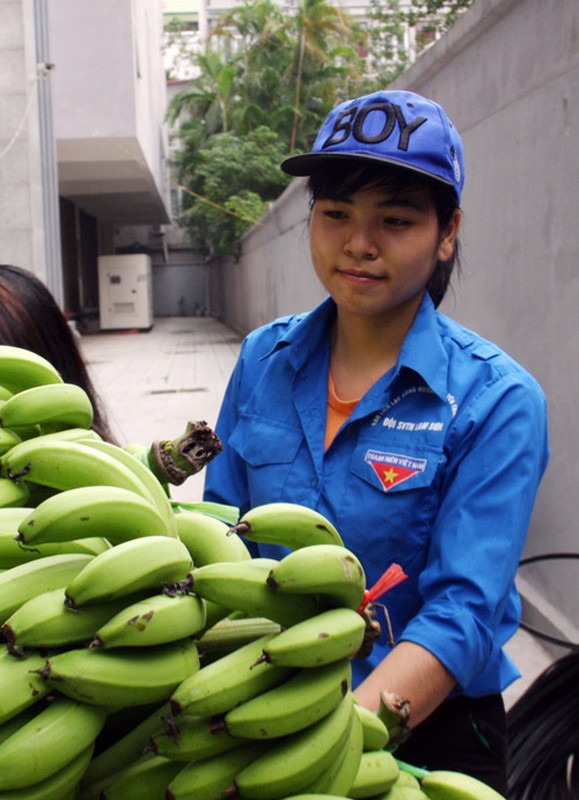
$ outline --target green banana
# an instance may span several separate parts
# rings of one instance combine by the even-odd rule
[[[212,717],[204,717],[185,714],[181,716],[176,723],[167,726],[167,730],[151,737],[151,748],[155,753],[179,762],[188,763],[205,759],[230,751],[242,745],[244,740],[230,735],[227,731],[215,728]]]
[[[106,719],[106,709],[73,701],[65,697],[58,697],[0,745],[0,790],[23,788],[46,779],[65,766],[94,742]]]
[[[128,766],[112,777],[98,795],[99,800],[164,800],[166,790],[169,784],[182,768],[183,765],[160,756],[151,756],[140,760]]]
[[[363,752],[360,765],[353,783],[348,792],[348,796],[356,800],[360,798],[370,798],[388,791],[394,784],[400,772],[400,768],[393,755],[385,750]]]
[[[481,781],[469,775],[460,772],[441,770],[432,770],[421,779],[421,791],[431,800],[505,800],[503,796]]]
[[[135,479],[139,481],[146,491],[148,499],[152,500],[165,520],[169,535],[176,537],[177,533],[175,515],[166,486],[160,482],[150,469],[142,463],[139,459],[123,448],[106,441],[93,439],[84,443],[91,449],[104,456],[109,456],[134,475]]]
[[[282,667],[273,669],[267,664],[254,665],[258,656],[276,634],[264,636],[241,647],[217,660],[212,662],[187,678],[176,688],[170,699],[173,715],[184,713],[203,716],[224,714],[237,705],[281,683],[292,675],[294,670]]]
[[[76,575],[96,557],[88,554],[76,553],[63,553],[34,560],[11,568],[0,574],[0,625],[4,623],[23,603],[41,593],[66,586]]]
[[[267,618],[284,626],[289,626],[311,617],[323,609],[315,596],[283,596],[271,590],[267,585],[266,580],[272,566],[278,562],[272,559],[255,558],[237,562],[217,562],[194,568],[192,572],[192,586],[194,592],[205,599],[245,613],[250,616]]]
[[[24,348],[8,345],[0,345],[0,385],[13,394],[32,387],[46,384],[63,383],[62,378],[56,369],[48,360],[36,353]]]
[[[142,483],[133,472],[108,453],[96,451],[94,445],[99,444],[98,440],[72,441],[50,438],[48,433],[45,437],[41,435],[17,444],[0,458],[0,472],[3,476],[17,481],[24,480],[61,491],[81,486],[100,485],[118,486],[148,497],[148,493]]]
[[[37,653],[33,653],[24,658],[14,658],[9,652],[6,645],[0,645],[0,684],[1,688],[0,701],[0,725],[18,715],[24,710],[34,705],[45,697],[49,692],[49,688],[35,670],[43,667],[46,659]]]
[[[1,456],[22,440],[19,435],[13,431],[6,428],[0,427],[0,454]],[[0,409],[1,412],[1,406]]]
[[[90,555],[96,555],[111,547],[110,543],[106,540],[101,538],[94,538],[78,540],[67,542],[46,544],[35,547],[26,547],[21,545],[14,536],[0,533],[0,569],[7,569],[49,556],[74,553],[82,553]]]
[[[30,491],[25,481],[15,481],[5,477],[0,477],[0,508],[6,508],[19,507],[25,505],[29,499]]]
[[[377,796],[371,800],[428,800],[427,795],[422,792],[419,780],[401,767],[399,775],[394,783],[388,791]]]
[[[275,741],[265,753],[254,760],[237,774],[234,784],[241,797],[253,800],[270,800],[270,798],[284,798],[288,793],[303,790],[330,767],[348,739],[353,717],[353,697],[349,691],[332,712],[313,725],[301,731]]]
[[[250,617],[238,618],[226,617],[220,619],[211,627],[206,626],[206,630],[197,640],[200,655],[204,664],[221,657],[256,639],[268,634],[281,632],[282,626],[266,618]],[[211,601],[205,601],[205,605],[211,609]]]
[[[10,737],[10,736],[38,714],[39,707],[41,704],[39,702],[38,706],[34,704],[22,710],[21,712],[0,724],[0,744]]]
[[[153,535],[167,535],[167,526],[156,506],[143,496],[125,488],[99,485],[91,485],[61,491],[40,503],[18,527],[18,539],[26,545],[99,537],[104,537],[114,545],[130,539]]]
[[[241,770],[261,755],[265,747],[263,743],[251,742],[225,753],[199,761],[195,761],[185,765],[170,783],[167,789],[166,796],[167,800],[221,800]]]
[[[205,603],[201,597],[186,594],[173,596],[160,594],[128,605],[113,616],[108,617],[105,623],[97,629],[89,646],[94,647],[114,648],[119,647],[148,647],[167,643],[191,636],[203,629],[206,621]]]
[[[349,660],[343,659],[328,665],[301,670],[282,684],[230,710],[223,719],[223,726],[233,736],[251,739],[271,739],[289,735],[312,725],[334,710],[351,687],[351,664]]]
[[[363,751],[363,735],[362,726],[358,715],[353,714],[352,723],[349,735],[340,752],[331,766],[306,787],[308,792],[323,792],[331,795],[342,794],[346,795],[354,781],[359,768]]]
[[[149,648],[145,658],[138,650],[110,651],[86,648],[61,652],[49,658],[40,673],[52,690],[56,690],[72,699],[96,705],[115,707],[128,707],[159,703],[167,700],[173,691],[199,668],[198,653],[194,642],[188,638],[175,643]]]
[[[232,530],[252,541],[282,545],[294,550],[315,544],[330,544],[342,545],[343,541],[339,533],[332,523],[321,513],[302,505],[286,502],[271,502],[253,508],[246,512]]]
[[[298,668],[319,666],[353,656],[359,649],[364,638],[365,622],[361,615],[349,608],[335,608],[320,613],[314,617],[298,623],[276,635],[264,647],[260,661],[279,666],[289,666]]]
[[[170,712],[170,707],[168,701],[156,706],[154,710],[139,722],[131,727],[126,733],[95,755],[82,778],[81,786],[84,788],[91,787],[104,781],[108,783],[111,777],[140,759],[149,747],[152,737],[165,731],[165,724],[164,719]]]
[[[5,401],[0,410],[0,425],[10,429],[24,426],[44,425],[68,428],[90,428],[95,417],[91,401],[85,390],[77,384],[63,382],[32,387],[14,394],[10,399]]]
[[[96,556],[66,585],[66,605],[71,608],[79,608],[86,605],[115,599],[146,590],[160,591],[165,585],[183,581],[187,576],[192,567],[192,562],[187,548],[177,539],[165,536],[149,536],[123,542]]]
[[[94,742],[86,748],[86,749],[70,762],[48,778],[35,784],[22,788],[0,792],[0,800],[77,800],[77,793],[79,782],[89,763],[94,749]],[[30,756],[27,751],[26,756]]]
[[[56,431],[38,433],[40,434],[45,442],[56,441],[67,442],[65,441],[81,442],[85,443],[89,441],[102,440],[101,435],[91,428],[85,428],[71,427]]]
[[[371,800],[428,800],[427,796],[418,787],[418,789],[406,786],[399,786],[395,783],[388,791],[372,797]]]
[[[357,557],[343,546],[329,545],[316,545],[296,550],[283,557],[272,569],[267,579],[268,586],[274,591],[284,594],[288,593],[295,594],[321,595],[325,601],[334,606],[344,606],[356,610],[363,600],[366,584],[364,569]]]
[[[239,535],[230,533],[230,527],[225,523],[204,513],[182,510],[175,514],[178,536],[187,547],[196,566],[201,567],[207,564],[218,562],[236,562],[251,559],[251,554]]]
[[[5,508],[0,508],[0,537],[5,535],[15,537],[18,532],[18,526],[22,520],[26,518],[33,510],[33,507],[19,506],[21,507]]]
[[[119,601],[88,606],[75,613],[66,607],[64,587],[55,590],[41,593],[22,604],[3,624],[1,630],[11,653],[20,655],[32,648],[55,648],[85,644],[91,641],[99,627],[119,611]]]
[[[373,751],[385,748],[389,740],[389,735],[387,727],[377,714],[371,711],[364,706],[356,703],[355,709],[361,721],[364,735],[364,751]]]

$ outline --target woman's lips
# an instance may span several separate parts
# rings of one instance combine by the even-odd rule
[[[384,279],[383,277],[367,272],[362,272],[347,270],[338,270],[339,275],[345,279],[357,283],[371,283],[378,282]]]

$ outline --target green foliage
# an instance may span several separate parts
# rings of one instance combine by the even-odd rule
[[[363,30],[345,11],[327,0],[300,0],[294,13],[287,14],[272,0],[246,0],[220,17],[204,49],[191,54],[192,70],[198,76],[169,104],[168,119],[176,131],[179,147],[174,159],[175,172],[186,197],[181,223],[186,227],[193,246],[208,255],[223,252],[238,254],[238,240],[289,183],[278,164],[291,153],[308,151],[323,120],[337,101],[387,86],[409,63],[404,36],[408,26],[420,29],[423,41],[418,40],[419,47],[451,25],[472,0],[418,2],[414,0],[402,10],[400,0],[372,0],[367,25]],[[172,48],[179,47],[179,26],[175,22],[165,34]]]
[[[290,180],[279,168],[279,163],[287,153],[274,131],[264,125],[243,135],[225,131],[212,137],[195,153],[195,169],[188,186],[189,193],[183,213],[183,221],[189,230],[192,242],[200,252],[211,255],[219,251],[238,255],[237,239],[259,219],[271,201],[277,197]]]

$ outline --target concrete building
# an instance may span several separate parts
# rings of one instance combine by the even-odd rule
[[[97,256],[114,253],[124,228],[135,224],[157,226],[170,222],[170,211],[167,150],[165,75],[161,51],[163,20],[160,0],[119,1],[107,0],[0,0],[1,29],[0,38],[0,109],[2,113],[0,137],[0,260],[19,264],[41,277],[70,314],[90,317],[98,312]],[[49,246],[51,237],[57,237],[60,251]]]

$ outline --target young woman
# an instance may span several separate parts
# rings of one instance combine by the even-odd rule
[[[31,272],[15,266],[2,264],[0,268],[0,344],[23,347],[44,357],[59,371],[64,381],[78,385],[86,391],[92,403],[94,411],[93,428],[104,438],[110,441],[114,440],[99,399],[91,380],[86,366],[68,322],[47,287]]]
[[[312,311],[272,322],[247,336],[225,396],[216,430],[225,451],[207,467],[205,499],[238,505],[241,511],[271,501],[292,501],[320,510],[337,526],[347,547],[360,557],[370,587],[393,561],[401,565],[408,577],[385,597],[396,641],[392,648],[384,635],[368,657],[353,660],[356,695],[364,705],[377,710],[382,692],[392,692],[409,702],[411,735],[395,754],[414,765],[468,772],[506,795],[504,713],[501,693],[519,674],[501,648],[517,629],[521,608],[514,581],[536,493],[548,456],[545,398],[537,382],[502,350],[435,310],[446,292],[456,258],[464,171],[461,139],[441,106],[412,92],[382,91],[340,104],[329,114],[310,153],[289,158],[281,167],[291,175],[308,176],[311,199],[310,243],[313,268],[330,296]]]

